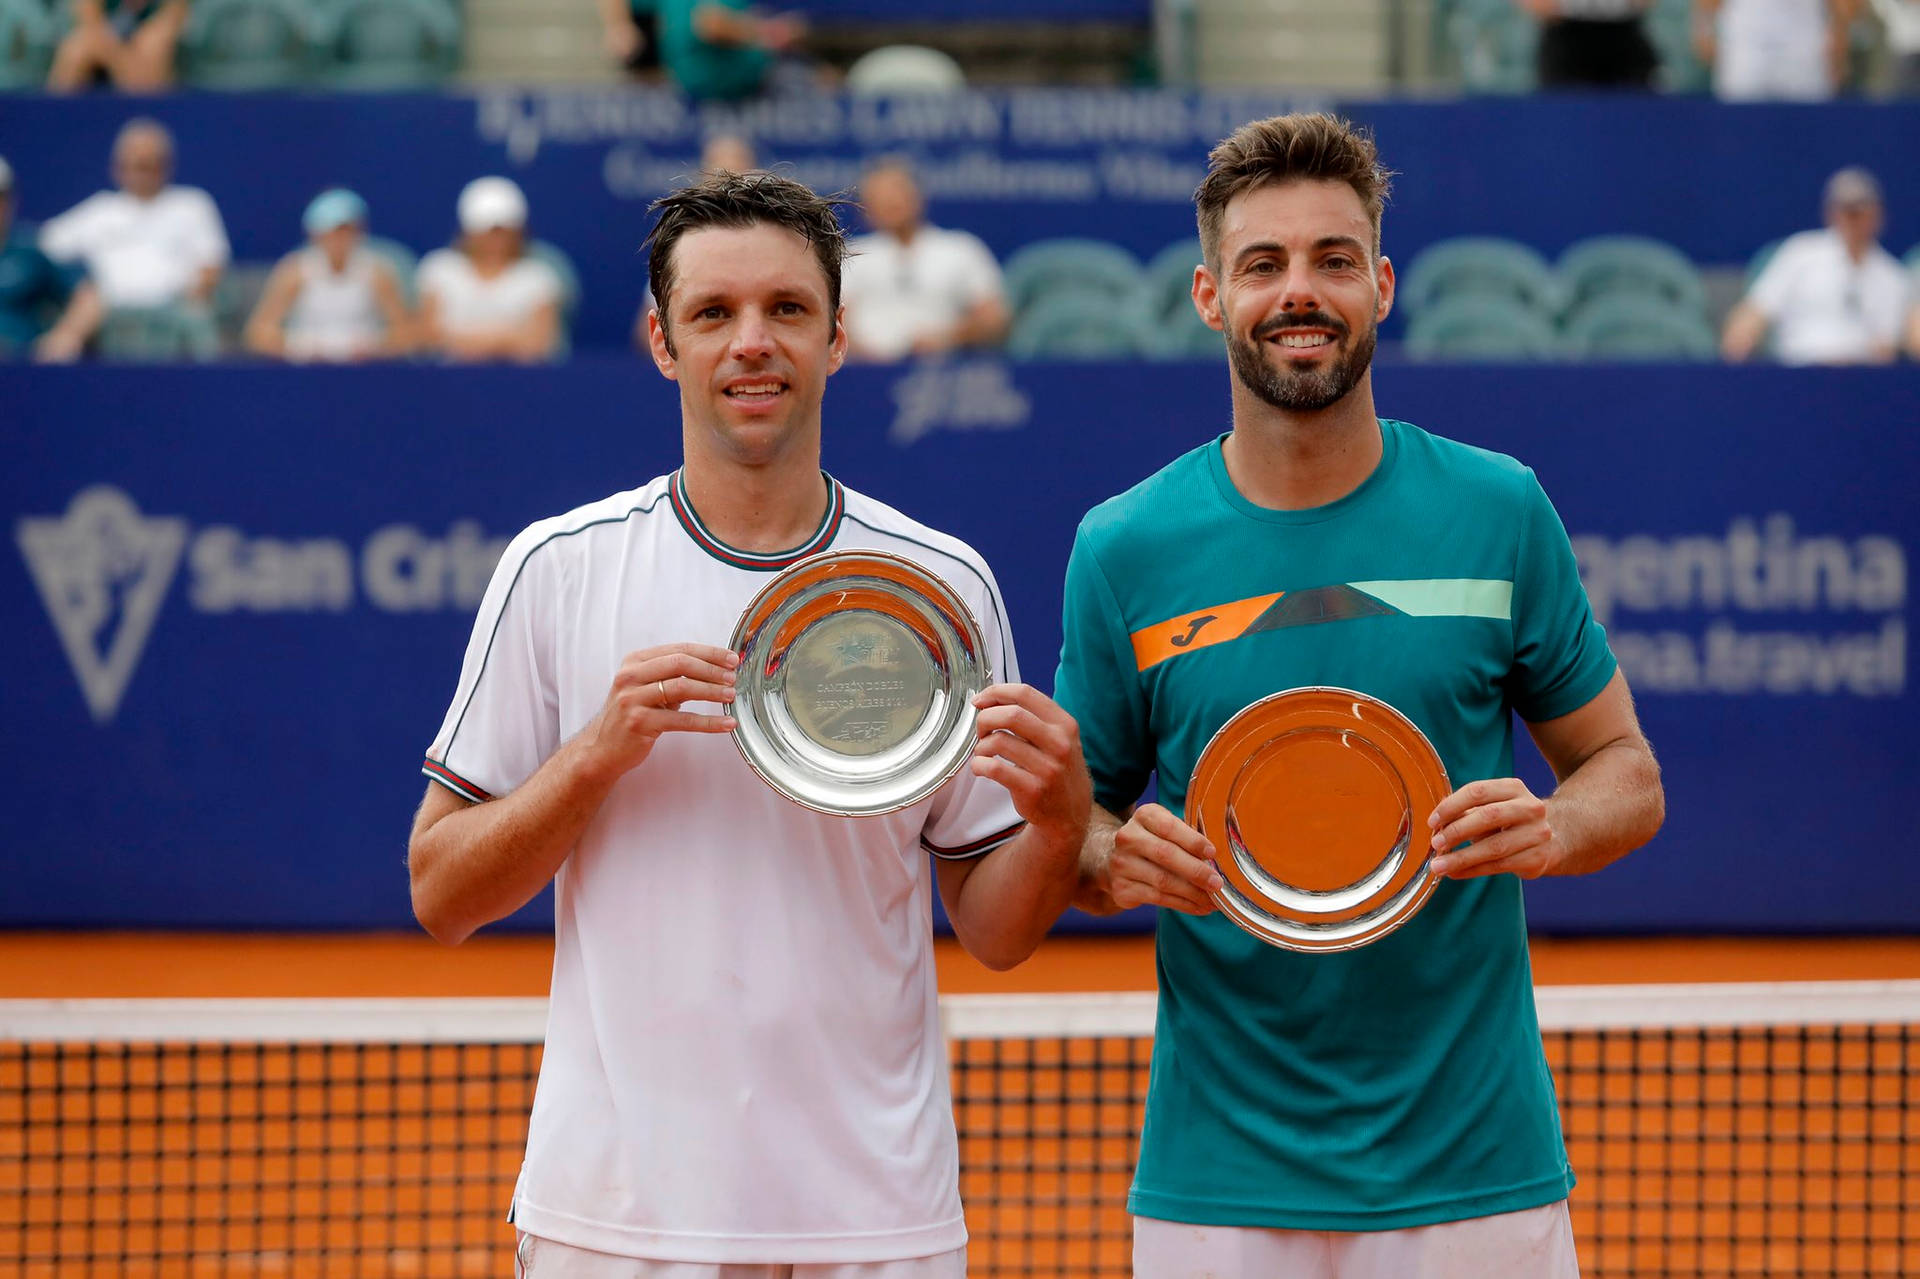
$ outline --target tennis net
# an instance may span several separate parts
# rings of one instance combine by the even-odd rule
[[[510,1274],[511,1228],[504,1220],[538,1068],[544,1000],[0,1001],[0,1277],[475,1276]],[[1920,982],[1540,988],[1537,1000],[1572,1160],[1581,1180],[1572,1205],[1584,1272],[1590,1276],[1920,1276]],[[1130,1272],[1125,1197],[1145,1095],[1154,997],[1127,994],[945,997],[973,1276],[1122,1277]]]

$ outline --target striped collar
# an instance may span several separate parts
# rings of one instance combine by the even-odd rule
[[[674,513],[691,539],[712,557],[734,567],[755,571],[772,571],[782,569],[829,546],[836,535],[845,511],[844,490],[838,481],[823,471],[829,490],[829,500],[820,525],[806,541],[794,548],[769,552],[755,552],[732,547],[715,536],[701,521],[684,489],[683,468],[670,476],[669,495]]]

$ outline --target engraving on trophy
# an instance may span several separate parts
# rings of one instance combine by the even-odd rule
[[[864,756],[884,751],[907,739],[927,716],[939,682],[927,649],[904,624],[878,612],[857,609],[831,615],[812,625],[793,643],[786,657],[785,698],[795,723],[816,744],[843,755]]]

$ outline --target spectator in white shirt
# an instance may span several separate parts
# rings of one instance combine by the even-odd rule
[[[961,348],[996,345],[1004,339],[1010,320],[1000,268],[985,244],[969,233],[937,227],[926,222],[923,197],[911,169],[902,161],[887,158],[870,166],[862,181],[861,206],[872,233],[852,239],[844,271],[843,293],[850,357],[873,361],[891,361]]]
[[[390,262],[365,245],[368,210],[363,198],[349,190],[334,187],[312,200],[302,218],[310,243],[281,259],[270,276],[244,334],[249,351],[295,362],[348,362],[401,354],[406,349],[409,325],[398,279]]]
[[[120,190],[99,192],[45,223],[40,232],[40,247],[53,261],[84,264],[89,280],[82,288],[97,291],[98,303],[107,310],[176,307],[205,308],[231,253],[214,200],[199,188],[169,184],[175,158],[171,133],[152,119],[135,119],[121,128],[113,147],[112,172]]]
[[[481,177],[466,185],[458,199],[458,219],[462,234],[456,247],[431,252],[423,261],[415,279],[421,296],[420,331],[422,345],[456,361],[506,361],[535,362],[553,358],[561,351],[563,282],[551,265],[526,253],[527,203],[518,185],[503,177]]]
[[[1777,100],[1819,101],[1833,97],[1844,81],[1850,28],[1859,0],[1695,0],[1695,44],[1701,58],[1713,68],[1714,91],[1720,99],[1732,101]]]
[[[1826,229],[1795,234],[1780,245],[1728,319],[1723,335],[1722,350],[1728,360],[1743,361],[1754,355],[1771,329],[1778,360],[1788,364],[1840,364],[1885,363],[1894,359],[1911,299],[1912,284],[1899,262],[1876,242],[1884,217],[1878,181],[1864,168],[1845,168],[1828,179],[1823,200]]]

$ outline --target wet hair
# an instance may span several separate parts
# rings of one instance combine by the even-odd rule
[[[837,211],[847,203],[842,198],[822,196],[793,179],[761,170],[743,174],[717,172],[656,200],[648,211],[656,218],[647,240],[649,282],[671,352],[672,343],[669,317],[672,294],[677,282],[673,252],[680,239],[690,232],[711,227],[742,229],[766,223],[790,230],[806,240],[825,276],[828,290],[829,338],[833,335],[840,303],[845,236]]]
[[[1209,264],[1217,269],[1221,229],[1227,205],[1238,196],[1257,189],[1302,180],[1328,180],[1346,183],[1353,189],[1365,209],[1373,231],[1373,254],[1380,254],[1381,220],[1393,173],[1381,166],[1372,135],[1331,114],[1298,112],[1247,123],[1214,147],[1209,156],[1209,170],[1194,195],[1202,249]]]

